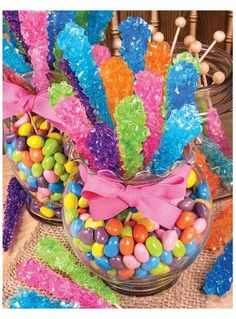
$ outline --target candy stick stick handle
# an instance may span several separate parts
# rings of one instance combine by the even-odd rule
[[[179,26],[176,31],[175,35],[171,48],[170,55],[172,56],[176,43],[181,29]]]
[[[178,17],[175,21],[175,26],[176,24],[177,28],[174,38],[171,48],[170,53],[171,57],[172,55],[177,41],[180,31],[181,28],[184,28],[185,24],[186,26],[186,22],[185,18],[181,17]]]
[[[201,57],[200,60],[201,63],[203,60],[208,54],[210,52],[217,42],[217,41],[214,40],[208,48]]]
[[[225,33],[222,31],[216,31],[213,36],[214,41],[213,41],[209,47],[205,52],[200,59],[200,61],[201,63],[206,56],[212,49],[217,42],[221,42],[225,40]]]

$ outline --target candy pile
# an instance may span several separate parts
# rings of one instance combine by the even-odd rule
[[[69,183],[64,196],[64,225],[72,246],[82,260],[92,269],[107,279],[114,278],[125,280],[131,278],[145,278],[154,275],[158,275],[167,273],[172,269],[182,264],[197,252],[205,238],[210,219],[210,211],[211,207],[210,198],[210,194],[206,182],[200,181],[194,169],[191,169],[187,181],[185,198],[178,203],[178,207],[181,212],[173,228],[169,229],[163,227],[144,216],[143,214],[135,209],[130,207],[112,218],[95,221],[91,216],[88,200],[81,195],[83,186],[78,175]]]
[[[69,176],[77,166],[74,162],[68,160],[68,144],[63,145],[63,134],[51,126],[49,122],[42,117],[34,114],[31,119],[27,112],[17,118],[12,124],[10,131],[5,131],[4,137],[6,150],[9,157],[12,161],[14,170],[16,171],[19,179],[25,187],[25,188],[37,201],[31,200],[31,206],[32,210],[42,214],[44,217],[51,218],[55,216],[61,218],[61,213],[60,204],[65,184]]]

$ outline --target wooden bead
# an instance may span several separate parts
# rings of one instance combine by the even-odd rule
[[[154,34],[155,32],[155,27],[151,24],[149,24],[148,27],[151,32],[151,34]]]
[[[191,43],[195,41],[197,39],[192,35],[187,35],[184,39],[184,43],[186,47],[189,47]]]
[[[114,38],[113,44],[113,48],[119,50],[121,47],[122,43],[121,39],[117,38],[115,40]]]
[[[200,65],[200,70],[201,74],[206,75],[207,75],[207,74],[209,71],[209,66],[207,62],[202,62]]]
[[[163,33],[159,32],[155,32],[157,33],[154,33],[153,37],[153,41],[159,43],[163,42],[164,41],[164,37]]]
[[[212,77],[213,83],[218,84],[220,84],[224,82],[225,78],[225,74],[223,72],[219,71],[217,72],[215,72]]]
[[[183,17],[178,17],[177,19],[176,17],[175,24],[176,26],[180,28],[184,28],[186,24],[186,19]]]
[[[194,53],[199,54],[197,53],[201,52],[202,48],[202,45],[200,41],[195,41],[190,44],[189,48],[192,53]]]
[[[213,37],[216,42],[223,42],[225,39],[225,33],[222,31],[216,31],[213,36]]]

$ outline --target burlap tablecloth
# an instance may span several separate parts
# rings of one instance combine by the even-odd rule
[[[145,297],[126,296],[119,294],[122,308],[205,308],[207,305],[207,297],[202,290],[202,288],[204,281],[204,275],[210,269],[215,258],[215,256],[212,252],[203,251],[191,267],[184,271],[176,284],[169,289],[159,294]],[[23,285],[15,279],[15,270],[18,263],[35,257],[35,246],[40,238],[44,237],[46,235],[51,236],[59,240],[68,248],[70,248],[62,227],[51,226],[39,222],[36,228],[33,232],[30,239],[25,243],[24,247],[20,250],[13,263],[9,265],[6,275],[3,281],[3,302],[7,298],[15,293],[18,288],[23,287]],[[214,204],[214,214],[217,214],[222,208],[225,201],[221,201]]]

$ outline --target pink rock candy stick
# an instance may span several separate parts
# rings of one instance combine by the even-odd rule
[[[46,293],[51,294],[55,298],[76,303],[79,303],[81,308],[113,308],[105,300],[94,293],[79,286],[68,279],[57,273],[56,273],[36,260],[31,259],[23,263],[18,264],[16,272],[17,281],[18,280],[25,283],[30,287],[42,290]]]
[[[146,124],[149,129],[150,134],[144,143],[144,149],[145,163],[147,164],[150,162],[155,151],[159,147],[162,131],[163,119],[160,114],[160,109],[163,102],[163,83],[160,75],[150,70],[140,71],[137,75],[136,73],[135,93],[142,99],[144,103],[144,107],[147,117]]]
[[[110,51],[109,51],[108,47],[104,46],[105,45],[94,44],[92,47],[92,49],[93,57],[98,67],[100,67],[103,62],[111,57]]]
[[[207,119],[206,126],[205,124],[207,134],[210,138],[213,141],[217,144],[218,144],[222,152],[223,152],[225,156],[232,157],[232,153],[231,148],[223,130],[221,125],[221,121],[218,114],[217,109],[213,107],[208,108]]]

